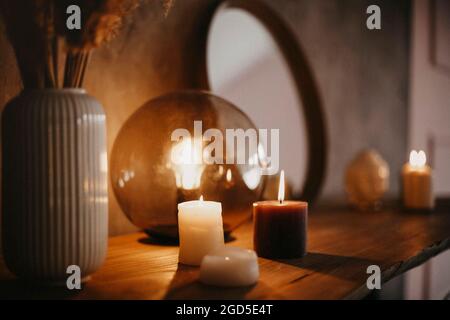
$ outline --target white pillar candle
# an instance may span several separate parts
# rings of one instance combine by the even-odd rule
[[[199,200],[185,202],[178,204],[178,218],[179,240],[180,245],[179,254],[179,262],[188,265],[199,266],[204,256],[209,253],[219,249],[224,246],[224,238],[222,216],[222,208],[220,202],[204,201],[202,196]]]
[[[259,268],[256,253],[252,250],[245,249],[234,247],[225,247],[205,256],[202,261],[200,269],[200,281],[205,284],[226,287],[235,287],[252,285],[258,281],[259,275]]]

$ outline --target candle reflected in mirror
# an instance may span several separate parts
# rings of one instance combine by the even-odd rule
[[[225,175],[225,184],[224,184],[226,189],[229,189],[233,187],[235,183],[233,177],[232,170],[229,168],[228,168]]]
[[[227,168],[226,179],[229,184],[232,180],[232,174],[230,169],[228,169]]]

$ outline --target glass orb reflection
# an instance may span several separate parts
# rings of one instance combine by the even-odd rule
[[[111,152],[111,177],[113,189],[121,208],[132,223],[153,235],[178,238],[177,219],[177,203],[197,199],[202,195],[207,200],[218,201],[222,203],[225,234],[228,233],[251,217],[252,203],[260,198],[265,176],[261,174],[261,166],[264,162],[264,149],[260,143],[256,148],[237,149],[230,155],[227,151],[234,147],[234,141],[225,140],[222,146],[210,134],[220,132],[225,138],[227,129],[256,129],[250,119],[235,106],[223,99],[206,92],[192,91],[184,91],[167,94],[149,101],[136,111],[125,123],[119,132]],[[173,141],[174,133],[179,131],[189,133],[190,137]],[[245,163],[235,161],[242,156],[246,159]],[[199,136],[198,124],[202,124]]]

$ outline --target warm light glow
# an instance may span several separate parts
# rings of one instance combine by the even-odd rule
[[[248,162],[248,166],[244,169],[242,171],[242,175],[244,182],[246,185],[250,190],[254,190],[258,187],[261,180],[261,168],[259,162],[260,161],[259,154],[259,150],[261,149],[263,153],[264,151],[263,149],[258,147],[258,153],[255,153],[249,157]]]
[[[190,138],[186,138],[172,148],[172,155],[171,153],[172,164],[170,167],[174,170],[176,178],[176,183],[178,188],[182,188],[186,190],[199,189],[201,177],[204,169],[201,159],[201,143],[197,143]]]
[[[284,170],[281,170],[280,177],[279,185],[278,200],[281,204],[284,200],[285,194],[285,185]]]
[[[180,185],[183,189],[188,190],[190,190],[198,188],[200,184],[199,177],[199,175],[200,171],[193,167],[185,167],[181,170],[180,179]]]
[[[232,178],[232,173],[230,169],[227,169],[226,176],[226,180],[227,182],[231,182]]]
[[[250,190],[255,190],[259,185],[261,178],[261,171],[258,167],[254,167],[245,171],[243,174],[243,178],[244,182],[246,185]]]
[[[421,149],[418,153],[416,150],[412,150],[410,154],[409,160],[409,164],[413,167],[418,168],[424,167],[426,163],[426,155],[424,151],[422,150]]]
[[[203,202],[204,199],[202,194],[199,199],[200,202]]]

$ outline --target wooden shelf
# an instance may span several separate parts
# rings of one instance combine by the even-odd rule
[[[450,247],[450,212],[446,210],[427,214],[409,213],[390,210],[373,213],[364,213],[342,209],[338,210],[318,210],[310,214],[308,243],[308,255],[302,259],[273,261],[265,259],[259,259],[261,276],[257,285],[247,288],[227,289],[204,286],[198,282],[198,268],[182,266],[177,263],[178,247],[155,243],[143,233],[137,233],[111,238],[107,260],[103,267],[83,286],[82,290],[75,293],[62,288],[44,288],[22,283],[6,271],[3,262],[0,268],[0,298],[61,298],[84,299],[356,299],[365,297],[369,292],[366,286],[367,275],[366,270],[369,265],[375,264],[380,266],[384,282],[424,262],[428,259]],[[235,239],[227,244],[252,248],[252,226],[250,222],[234,232]]]

